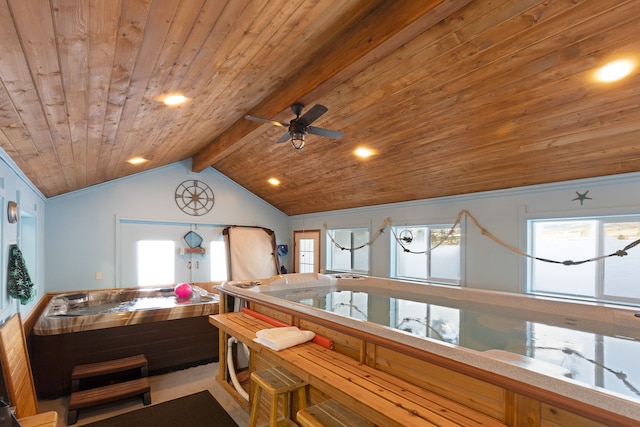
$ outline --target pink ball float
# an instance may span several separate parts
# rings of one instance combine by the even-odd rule
[[[174,290],[175,294],[178,298],[188,298],[190,297],[192,293],[192,286],[186,283],[181,283],[176,286]]]

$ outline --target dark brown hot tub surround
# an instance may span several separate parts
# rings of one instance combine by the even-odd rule
[[[34,378],[38,395],[42,398],[54,398],[70,393],[71,387],[70,375],[74,366],[143,354],[148,358],[150,374],[180,369],[218,360],[218,330],[208,323],[208,315],[218,313],[218,293],[204,292],[190,299],[176,299],[171,287],[149,288],[107,289],[56,295],[50,301],[33,328],[31,352]],[[77,308],[100,311],[94,308],[101,303],[115,305],[123,300],[136,296],[156,298],[164,294],[167,298],[160,308],[149,307],[133,311],[116,312],[82,315],[72,309]]]

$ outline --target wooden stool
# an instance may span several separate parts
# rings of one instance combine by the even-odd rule
[[[334,399],[330,399],[298,411],[297,416],[298,423],[303,427],[372,427],[374,424],[354,412]]]
[[[257,422],[262,390],[270,394],[271,398],[270,407],[270,414],[269,427],[275,427],[281,425],[296,425],[289,419],[291,393],[297,391],[300,410],[306,408],[306,387],[307,383],[280,366],[268,369],[255,371],[251,375],[251,379],[255,386],[252,403],[250,422],[249,427],[255,427]],[[283,397],[283,418],[278,420],[278,403],[280,397]]]

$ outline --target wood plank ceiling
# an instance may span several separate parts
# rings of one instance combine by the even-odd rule
[[[640,171],[640,74],[637,67],[628,78],[608,84],[594,82],[594,69],[616,58],[640,59],[640,39],[637,28],[640,6],[637,0],[588,1],[584,0],[343,0],[0,0],[0,145],[47,198],[189,158],[196,173],[211,166],[289,215],[365,206],[606,175]],[[320,102],[330,110],[313,124],[346,133],[339,141],[308,134],[304,149],[274,143],[287,129],[244,119],[246,114],[287,122],[294,117],[289,107],[296,100],[310,106]],[[189,100],[173,109],[161,103],[164,96],[180,92]],[[368,147],[376,153],[365,161],[352,154],[357,147]],[[149,161],[135,167],[126,161],[134,155]],[[272,176],[282,182],[277,188],[266,182]]]

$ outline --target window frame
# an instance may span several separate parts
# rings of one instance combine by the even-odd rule
[[[425,254],[426,258],[427,278],[421,278],[409,276],[405,276],[398,274],[397,256],[400,246],[396,240],[395,235],[399,236],[400,230],[408,228],[425,228],[429,230],[428,245],[430,246],[432,229],[443,229],[450,230],[453,225],[452,223],[434,222],[430,223],[408,224],[392,227],[394,232],[390,233],[390,255],[389,259],[390,265],[390,277],[395,279],[412,281],[424,283],[433,283],[461,287],[464,281],[463,263],[464,261],[464,232],[463,221],[456,226],[460,230],[459,251],[459,255],[457,268],[459,277],[458,280],[432,276],[431,272],[431,250]]]
[[[604,249],[604,224],[615,222],[640,222],[640,207],[627,209],[612,211],[590,211],[583,215],[576,215],[576,213],[553,212],[542,214],[529,214],[524,216],[524,240],[527,254],[533,255],[533,227],[535,222],[590,221],[596,221],[596,228],[595,244],[597,253],[593,257],[599,257],[603,255],[608,255],[611,251]],[[626,298],[622,296],[607,294],[605,286],[605,264],[606,258],[594,262],[594,282],[595,289],[593,298],[587,295],[577,295],[572,293],[537,291],[533,289],[533,264],[536,260],[527,256],[524,266],[524,293],[528,295],[548,297],[566,300],[576,300],[597,303],[603,303],[640,306],[640,298]],[[568,258],[573,261],[580,261],[569,256]],[[545,255],[539,254],[543,259]],[[616,249],[622,249],[624,245]]]
[[[354,245],[354,232],[361,231],[366,231],[367,235],[367,243],[371,237],[371,231],[369,226],[354,226],[352,227],[335,227],[326,229],[325,238],[325,246],[326,250],[325,255],[325,267],[326,271],[343,273],[347,273],[365,275],[369,275],[371,271],[371,254],[370,245],[366,245],[362,248],[357,250],[367,250],[367,258],[366,262],[367,266],[367,270],[354,269],[354,255],[356,251],[350,250],[351,256],[350,263],[351,269],[346,269],[334,268],[333,252],[336,247],[331,238],[335,239],[335,235],[330,234],[337,231],[351,231],[351,244],[347,247],[352,248],[359,245],[359,244]]]

